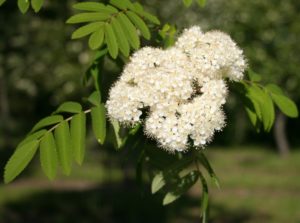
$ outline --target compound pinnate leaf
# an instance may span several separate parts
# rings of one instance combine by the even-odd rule
[[[70,124],[70,131],[72,146],[75,160],[80,166],[82,163],[84,158],[85,152],[85,148],[86,128],[86,117],[85,113],[81,112],[73,117]]]
[[[16,150],[7,163],[5,167],[4,178],[4,182],[7,183],[11,182],[13,180],[22,172],[32,159],[36,152],[39,144],[39,140],[33,140],[28,142],[24,143],[19,146],[18,146]]]
[[[138,15],[133,12],[129,11],[126,12],[126,13],[129,18],[141,32],[144,38],[148,40],[151,38],[151,34],[149,29],[147,25],[145,23]]]
[[[60,163],[62,167],[62,170],[65,175],[70,175],[72,166],[72,160],[73,156],[72,152],[71,139],[70,133],[69,126],[67,121],[64,121],[59,124],[59,126],[55,129],[54,133],[56,145],[57,146],[58,156]]]
[[[100,104],[100,106],[94,107],[91,110],[92,126],[94,134],[97,140],[100,144],[103,144],[105,140],[106,136],[106,113],[105,109],[104,104]]]
[[[102,22],[95,22],[88,24],[81,27],[76,30],[72,33],[72,37],[70,38],[75,39],[81,38],[90,34],[94,32],[95,32],[103,27],[104,23]]]
[[[53,180],[55,177],[57,172],[58,162],[58,156],[55,141],[52,132],[47,132],[41,140],[40,145],[40,160],[42,168],[46,176],[51,180]]]

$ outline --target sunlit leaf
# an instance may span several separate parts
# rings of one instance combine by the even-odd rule
[[[185,6],[186,7],[190,7],[190,6],[193,2],[193,0],[183,0],[183,2]]]
[[[36,132],[34,132],[34,133],[27,136],[26,137],[23,141],[20,142],[18,146],[20,146],[30,141],[37,140],[41,138],[47,131],[48,130],[43,129],[41,130],[40,130]]]
[[[105,109],[104,104],[100,104],[100,106],[94,107],[91,110],[92,125],[94,134],[100,144],[103,144],[105,140],[106,136],[106,113]]]
[[[40,145],[40,160],[42,168],[46,176],[51,180],[53,180],[55,177],[57,172],[58,162],[58,155],[57,153],[55,141],[52,133],[51,132],[47,132],[41,140]]]
[[[88,43],[90,48],[93,50],[100,48],[102,46],[104,39],[104,30],[105,29],[101,28],[99,29],[93,33],[91,35],[89,39],[89,42]]]
[[[72,37],[70,38],[75,39],[81,38],[90,34],[102,28],[100,27],[103,27],[104,23],[102,22],[94,22],[90,23],[79,28],[72,33]]]
[[[128,40],[130,44],[134,49],[138,49],[140,46],[140,42],[139,38],[137,34],[137,31],[135,27],[124,13],[120,13],[117,18],[121,25],[124,29],[126,37]]]
[[[3,5],[6,0],[0,0],[0,5],[1,7],[2,3]]]
[[[32,159],[36,152],[39,144],[39,140],[33,140],[22,144],[18,147],[7,163],[5,167],[4,176],[4,182],[7,183],[11,182],[13,180],[22,172]]]
[[[126,13],[129,18],[134,24],[141,32],[144,38],[148,40],[151,38],[151,34],[149,29],[148,27],[142,19],[137,15],[134,12],[128,11]]]
[[[59,106],[57,110],[56,109],[56,113],[60,113],[64,112],[71,113],[80,113],[82,111],[82,107],[79,103],[75,102],[71,102],[71,101],[69,102],[65,102]]]
[[[70,132],[68,122],[63,120],[55,130],[54,134],[58,153],[59,160],[62,167],[62,172],[66,175],[70,175],[72,166],[72,158],[73,158]]]
[[[206,0],[197,0],[197,2],[200,7],[204,7],[206,4]]]
[[[100,91],[95,91],[89,96],[88,100],[91,104],[96,106],[100,106],[101,102],[101,95]]]
[[[81,112],[73,117],[70,124],[70,131],[72,146],[73,151],[75,160],[79,165],[81,165],[83,161],[85,154],[85,149],[86,129],[86,117],[85,113]]]
[[[93,11],[102,12],[106,10],[106,6],[104,4],[96,2],[80,2],[75,4],[74,4],[71,6],[75,9],[89,11]]]
[[[92,13],[80,13],[73,16],[68,19],[66,23],[72,24],[79,23],[89,22],[102,21],[108,19],[110,16],[110,14],[106,13],[94,12],[90,12]]]
[[[31,0],[31,3],[32,7],[36,13],[37,12],[40,11],[41,8],[43,4],[44,0]]]
[[[123,55],[127,57],[129,56],[130,48],[128,41],[126,37],[123,29],[118,20],[114,18],[112,18],[111,22],[113,30],[115,34],[117,40],[118,46]]]
[[[249,79],[250,80],[254,82],[258,82],[262,80],[260,79],[262,79],[260,75],[249,69],[247,72],[247,75]]]
[[[35,131],[45,127],[53,125],[58,123],[62,121],[63,120],[63,116],[59,115],[52,115],[54,116],[49,116],[45,118],[44,118],[41,120],[35,125],[31,131],[31,132],[35,132]]]
[[[111,56],[111,57],[115,59],[117,57],[118,53],[118,43],[115,34],[111,25],[110,24],[106,24],[105,27],[105,41],[106,41],[109,53]]]
[[[18,0],[18,7],[19,9],[23,14],[26,13],[29,8],[30,4],[29,0]]]
[[[275,94],[271,94],[272,98],[274,102],[283,113],[289,117],[294,118],[298,117],[298,109],[296,105],[292,100],[287,97],[283,95]]]

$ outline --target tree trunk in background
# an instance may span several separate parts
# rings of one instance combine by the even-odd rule
[[[286,129],[287,119],[280,111],[277,115],[274,128],[274,135],[276,143],[277,148],[279,153],[282,157],[286,157],[290,152],[290,148],[286,133]]]

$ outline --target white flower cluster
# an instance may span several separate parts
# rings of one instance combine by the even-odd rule
[[[212,139],[214,132],[222,129],[225,124],[225,117],[221,107],[226,102],[227,89],[224,77],[233,80],[240,80],[246,67],[246,63],[242,51],[228,35],[218,31],[204,33],[196,26],[184,31],[172,48],[165,50],[147,47],[141,49],[134,54],[124,70],[120,78],[112,88],[106,106],[110,117],[128,125],[132,125],[142,121],[141,116],[143,112],[147,112],[144,129],[147,135],[156,139],[163,148],[171,152],[188,150],[189,144],[201,148]]]

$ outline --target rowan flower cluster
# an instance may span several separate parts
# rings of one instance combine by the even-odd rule
[[[184,31],[178,39],[174,47],[164,50],[156,48],[144,47],[132,55],[120,78],[110,90],[109,99],[106,104],[109,116],[124,124],[131,125],[142,122],[141,117],[143,112],[147,112],[144,122],[144,128],[146,135],[157,140],[160,146],[170,152],[185,151],[191,144],[196,147],[204,147],[212,138],[215,132],[221,130],[225,125],[225,116],[221,107],[226,102],[227,88],[225,78],[236,81],[242,79],[246,64],[242,51],[228,35],[219,31],[214,31],[203,33],[199,27],[195,26]]]

